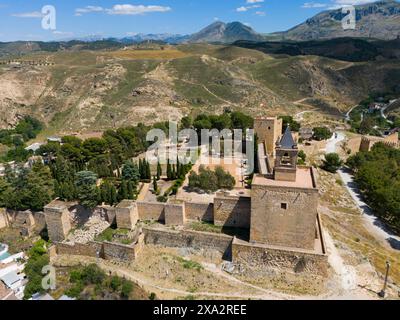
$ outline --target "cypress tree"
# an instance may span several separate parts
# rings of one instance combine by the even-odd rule
[[[110,197],[110,203],[108,204],[113,205],[114,205],[118,203],[118,198],[117,191],[114,185],[110,185],[109,194],[110,194],[109,199]]]
[[[151,170],[150,163],[146,161],[146,179],[150,180],[151,178]]]
[[[128,199],[128,190],[126,181],[122,181],[121,186],[120,184],[119,195],[119,199],[120,201]]]
[[[140,178],[143,179],[145,178],[143,167],[143,163],[142,159],[139,159],[139,168]]]
[[[172,170],[172,180],[175,180],[176,178],[176,167],[177,166],[173,165]]]
[[[153,187],[154,193],[157,193],[158,189],[157,180],[156,181],[156,176],[154,176],[153,179]]]
[[[179,162],[179,159],[177,158],[176,173],[176,174],[175,178],[179,178],[180,176],[181,170],[181,166]]]
[[[160,180],[162,175],[162,168],[160,163],[158,160],[157,167],[157,180]]]
[[[108,186],[106,184],[102,184],[100,188],[101,192],[101,201],[102,203],[109,204],[109,199]]]
[[[134,183],[132,181],[128,181],[127,183],[128,193],[128,199],[132,200],[133,199],[134,199],[135,188],[136,190]]]
[[[167,178],[168,180],[172,180],[172,171],[170,162],[168,159],[167,168]]]

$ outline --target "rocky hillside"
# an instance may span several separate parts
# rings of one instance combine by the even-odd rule
[[[309,19],[305,22],[285,32],[276,33],[270,36],[280,40],[291,40],[300,41],[329,39],[341,37],[361,37],[381,39],[385,40],[396,39],[400,34],[400,3],[394,0],[386,0],[368,4],[356,6],[356,30],[343,30],[341,21],[347,14],[343,14],[341,9],[325,11]]]
[[[294,56],[278,55],[273,57],[259,51],[231,46],[200,44],[188,44],[175,47],[149,50],[63,51],[52,53],[36,53],[24,56],[17,64],[0,64],[0,128],[10,127],[23,115],[32,115],[40,119],[48,125],[48,133],[91,131],[135,124],[139,122],[152,123],[164,120],[175,120],[187,114],[195,115],[200,112],[217,113],[227,108],[243,111],[252,115],[267,115],[292,114],[311,107],[333,114],[343,111],[368,96],[371,91],[387,91],[400,82],[400,63],[397,59],[357,63],[341,61],[315,56]],[[32,61],[47,61],[53,64],[31,64]]]

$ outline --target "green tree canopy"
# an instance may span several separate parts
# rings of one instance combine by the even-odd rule
[[[91,208],[92,209],[96,207],[98,203],[98,191],[96,185],[97,179],[97,175],[90,171],[81,171],[76,174],[76,178],[75,182],[77,190],[77,196],[80,204],[87,208]]]

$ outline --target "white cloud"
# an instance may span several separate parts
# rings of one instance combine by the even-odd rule
[[[302,5],[302,8],[308,8],[306,9],[313,8],[323,8],[328,6],[328,5],[323,3],[307,2]]]
[[[255,14],[259,16],[264,16],[267,14],[263,11],[256,11]]]
[[[20,13],[12,14],[13,17],[24,18],[43,18],[44,15],[40,12],[38,11],[34,11],[32,12]]]
[[[331,0],[331,2],[329,3],[311,2],[307,2],[302,5],[302,8],[310,9],[311,8],[322,8],[333,9],[337,9],[348,6],[353,6],[366,4],[375,2],[377,0]]]
[[[172,10],[171,8],[166,6],[150,5],[145,6],[145,5],[118,4],[117,4],[110,8],[105,8],[98,6],[87,6],[83,8],[79,8],[75,9],[75,16],[81,16],[88,13],[98,13],[102,12],[106,13],[110,15],[140,15],[153,12],[167,12]]]
[[[57,30],[52,32],[54,35],[67,36],[71,36],[75,34],[72,32],[66,32]]]
[[[253,5],[249,6],[242,6],[237,8],[236,11],[239,12],[245,12],[252,9],[259,8],[262,6],[260,5]]]
[[[258,3],[262,3],[265,1],[263,0],[246,0],[246,3],[251,4]]]
[[[333,2],[337,5],[360,5],[369,3],[376,2],[376,0],[334,0]]]
[[[114,5],[112,9],[108,9],[105,11],[109,14],[114,15],[141,15],[146,13],[155,12],[166,12],[171,11],[170,7],[154,5],[147,5],[149,6],[141,5],[137,5],[124,4],[120,5]]]
[[[80,16],[86,13],[97,12],[103,12],[104,10],[105,9],[99,6],[87,6],[83,8],[79,8],[75,9],[75,14],[76,16]]]

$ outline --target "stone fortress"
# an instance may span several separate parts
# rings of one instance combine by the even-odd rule
[[[57,254],[83,255],[129,262],[134,261],[147,244],[203,250],[211,249],[220,252],[223,259],[230,261],[237,269],[259,274],[267,273],[272,269],[287,272],[306,272],[314,274],[325,275],[327,271],[327,257],[320,218],[318,212],[318,188],[314,168],[297,165],[298,149],[289,127],[282,135],[282,121],[275,118],[257,118],[255,122],[255,130],[258,137],[258,161],[259,173],[254,175],[251,189],[216,192],[213,202],[207,203],[199,203],[177,200],[164,203],[148,203],[140,201],[124,200],[115,207],[103,206],[96,209],[107,223],[106,225],[116,224],[118,228],[127,230],[133,234],[130,245],[105,241],[97,242],[93,239],[82,243],[66,241],[74,226],[70,205],[57,200],[46,206],[44,210],[44,216],[50,240],[55,244]],[[210,223],[232,230],[241,230],[241,233],[211,233],[188,230],[185,226],[193,221]]]

